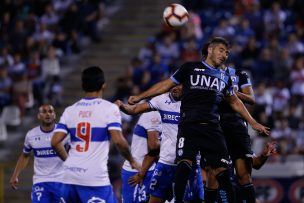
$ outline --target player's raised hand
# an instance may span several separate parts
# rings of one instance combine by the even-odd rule
[[[11,187],[15,190],[17,190],[18,189],[17,185],[18,187],[18,177],[13,177],[15,176],[11,177],[10,182]]]
[[[139,102],[140,101],[141,101],[140,97],[136,96],[130,96],[128,100],[128,103],[132,105],[133,105]]]
[[[263,156],[267,156],[267,157],[277,153],[277,148],[276,150],[277,143],[275,142],[268,142],[264,148],[262,154]]]
[[[261,134],[271,135],[270,134],[270,128],[268,127],[266,127],[256,122],[257,123],[252,124],[251,127],[255,130],[259,132]]]

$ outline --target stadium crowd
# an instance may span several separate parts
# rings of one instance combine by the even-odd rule
[[[68,0],[57,1],[53,0],[46,1],[26,0],[18,1],[6,0],[0,2],[0,104],[0,112],[4,107],[12,104],[19,107],[21,120],[24,116],[26,108],[31,108],[35,103],[37,107],[47,101],[55,106],[61,105],[63,89],[61,82],[61,72],[62,64],[64,64],[67,56],[76,55],[80,53],[82,49],[81,41],[85,36],[94,42],[100,42],[101,38],[97,26],[98,21],[103,17],[105,5],[102,0],[86,0],[82,1]]]
[[[202,44],[213,36],[222,36],[229,40],[232,45],[228,65],[246,71],[250,76],[254,86],[256,104],[252,107],[248,107],[250,111],[259,122],[271,128],[271,136],[278,144],[279,160],[286,155],[304,153],[304,120],[303,116],[304,110],[304,28],[303,13],[298,9],[304,6],[302,1],[229,1],[219,0],[217,1],[184,1],[184,5],[190,12],[190,22],[180,30],[174,31],[164,25],[159,33],[149,38],[146,45],[140,49],[138,55],[131,59],[129,65],[126,69],[127,76],[122,76],[117,79],[117,90],[113,98],[127,101],[128,95],[135,95],[139,92],[145,90],[169,75],[181,64],[187,61],[194,61],[199,60],[201,56],[200,52]],[[253,147],[257,154],[261,149],[261,142],[265,142],[268,138],[256,134],[252,131]],[[125,128],[126,134],[131,136],[133,121],[131,117],[125,116],[126,123]]]

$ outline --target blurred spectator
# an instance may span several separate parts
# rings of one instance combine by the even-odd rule
[[[295,33],[292,33],[288,35],[288,37],[287,46],[286,46],[289,51],[289,53],[293,56],[295,56],[297,54],[303,54],[304,52],[304,44],[300,41]]]
[[[30,94],[32,94],[32,86],[31,82],[27,79],[27,76],[25,72],[21,73],[18,73],[15,77],[12,88],[13,102],[13,103],[17,105],[20,110],[20,117],[21,121],[22,121],[25,114],[26,103],[29,101]]]
[[[219,21],[219,25],[218,26],[214,28],[213,35],[214,36],[220,36],[225,38],[229,40],[233,39],[232,38],[235,34],[236,33],[234,28],[230,24],[228,19],[227,19],[224,18]]]
[[[175,32],[171,32],[167,34],[166,34],[162,39],[157,45],[156,49],[159,54],[160,54],[162,63],[168,65],[172,63],[173,63],[173,61],[177,60],[180,54],[179,47],[177,43],[176,42],[176,34]]]
[[[144,68],[145,67],[146,67],[151,63],[153,56],[156,51],[155,42],[156,44],[156,39],[154,37],[150,37],[146,43],[144,47],[140,48],[140,50],[138,56],[140,60],[142,60]]]
[[[42,15],[40,19],[41,23],[46,25],[48,29],[53,30],[55,25],[57,24],[59,20],[59,16],[55,13],[53,6],[51,3],[50,3],[45,6],[45,11],[43,15]]]
[[[14,55],[14,63],[13,65],[9,67],[9,75],[14,79],[16,78],[14,77],[19,77],[19,75],[25,73],[26,71],[26,67],[24,63],[23,62],[21,57],[22,57],[20,53],[16,52]]]
[[[249,39],[255,36],[255,32],[254,31],[250,26],[249,20],[247,19],[241,19],[241,21],[239,27],[237,27],[236,32],[235,40],[238,44],[239,45],[243,47],[246,45]]]
[[[257,42],[255,37],[250,37],[252,38],[249,38],[247,43],[244,47],[242,51],[241,50],[240,55],[242,59],[242,65],[240,65],[246,69],[251,70],[252,70],[253,67],[256,59],[258,58],[260,51],[260,47]]]
[[[195,38],[190,38],[185,42],[181,51],[181,55],[180,57],[181,63],[197,61],[201,58],[200,55],[200,51]]]
[[[10,55],[7,47],[3,47],[1,51],[0,60],[0,64],[5,64],[9,66],[12,66],[14,64],[14,60],[12,56],[13,55]]]
[[[38,51],[35,51],[31,52],[29,61],[28,62],[27,67],[28,79],[32,82],[33,86],[33,95],[35,102],[38,106],[42,105],[44,102],[43,91],[44,85],[44,81],[42,77],[41,63],[40,58]]]
[[[273,77],[273,60],[271,57],[271,53],[269,49],[267,48],[262,49],[262,50],[258,59],[254,65],[252,70],[252,74],[255,82],[258,83],[262,82],[263,81],[268,81],[270,82]]]
[[[142,90],[145,89],[146,86],[150,79],[150,76],[148,71],[144,69],[142,62],[138,57],[134,57],[131,61],[131,63],[127,70],[127,74],[130,79],[131,77],[133,85],[138,87],[138,88]]]
[[[266,35],[269,33],[273,33],[280,34],[282,30],[283,32],[284,30],[284,23],[287,17],[286,12],[282,10],[280,5],[278,2],[274,2],[272,5],[270,10],[266,10],[264,17],[264,20]]]
[[[59,76],[60,74],[60,67],[59,60],[56,55],[56,51],[55,47],[51,46],[49,46],[47,54],[47,57],[42,60],[42,77],[46,80],[48,80],[54,76]]]
[[[271,134],[273,139],[277,142],[279,147],[278,150],[281,155],[285,156],[292,153],[292,152],[294,148],[294,141],[292,138],[292,131],[290,127],[289,128],[288,120],[284,118],[285,119],[281,119],[275,122],[275,126]]]
[[[97,28],[97,22],[99,19],[99,13],[98,4],[93,5],[93,1],[86,0],[82,0],[80,6],[79,5],[80,10],[80,14],[82,17],[82,29],[86,35],[90,37],[94,42],[100,42],[101,40],[101,38]]]
[[[274,86],[272,91],[273,103],[272,101],[273,116],[278,119],[283,117],[287,113],[289,101],[290,101],[290,92],[284,81],[277,81]]]
[[[161,61],[161,57],[159,53],[154,53],[152,60],[150,63],[147,67],[147,71],[149,72],[150,78],[151,78],[149,82],[145,88],[151,87],[154,84],[162,80],[166,77],[167,77],[168,73],[169,73],[169,69],[168,65],[167,65]]]
[[[278,59],[277,57],[275,61],[274,59],[274,76],[273,74],[274,81],[282,80],[289,76],[290,72],[290,68],[292,64],[292,59],[289,54],[288,49],[284,48],[283,48],[279,50],[279,54]]]
[[[60,107],[62,105],[62,101],[63,89],[60,78],[59,76],[53,76],[50,83],[48,93],[48,99],[51,104],[56,107]]]
[[[302,119],[303,120],[299,123],[299,127],[297,131],[296,132],[295,136],[296,146],[294,152],[295,153],[304,155],[304,120]]]
[[[297,102],[301,102],[304,97],[304,57],[302,56],[298,56],[295,60],[290,74],[291,88],[291,92],[294,98],[295,96],[297,100]]]
[[[4,106],[9,105],[11,101],[11,95],[12,81],[10,77],[8,76],[8,72],[6,66],[4,65],[0,65],[0,114]]]

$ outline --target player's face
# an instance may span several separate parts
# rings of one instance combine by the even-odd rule
[[[228,58],[229,54],[228,48],[223,44],[214,44],[216,45],[212,46],[210,52],[208,52],[208,57],[210,54],[210,59],[212,62],[214,66],[214,67],[218,67],[222,65]]]
[[[178,100],[179,99],[181,98],[182,94],[182,85],[178,85],[178,86],[173,87],[170,92],[171,92],[171,94],[174,98]]]
[[[55,113],[53,106],[49,105],[42,105],[39,109],[38,118],[42,123],[43,124],[51,124],[55,123],[56,114]]]

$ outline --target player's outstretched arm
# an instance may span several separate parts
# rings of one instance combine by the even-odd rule
[[[140,169],[140,165],[136,162],[131,153],[130,148],[126,140],[123,136],[120,130],[109,130],[109,132],[114,143],[117,147],[123,157],[130,162],[131,167],[139,171]]]
[[[263,134],[270,135],[269,128],[262,125],[255,121],[255,120],[250,114],[242,102],[236,95],[236,94],[231,95],[233,96],[226,97],[226,99],[229,103],[231,107],[243,117],[252,127],[254,129],[260,133],[265,133]]]
[[[236,91],[235,92],[239,99],[243,102],[248,104],[253,105],[255,104],[255,100],[254,93],[252,87],[253,86],[247,86],[243,88],[242,87],[242,92]]]
[[[15,190],[17,190],[18,186],[18,178],[22,170],[24,170],[24,169],[28,164],[29,158],[29,154],[23,153],[19,156],[19,157],[17,162],[13,174],[10,179],[10,183],[11,187]]]
[[[68,155],[66,151],[64,146],[63,146],[62,142],[66,136],[67,135],[63,132],[55,132],[52,138],[51,143],[52,146],[56,152],[59,157],[64,161],[67,159]]]
[[[128,183],[131,185],[141,184],[143,181],[147,172],[149,169],[158,158],[160,150],[160,143],[158,138],[159,134],[159,132],[157,131],[148,131],[148,154],[146,154],[142,163],[141,170],[135,175],[129,178]]]
[[[128,102],[129,104],[133,104],[137,103],[142,100],[145,99],[159,95],[169,91],[172,87],[176,86],[172,79],[169,78],[165,80],[158,83],[157,83],[147,90],[136,96],[130,96],[128,100]]]
[[[265,145],[262,153],[258,156],[253,158],[253,168],[257,170],[261,168],[266,162],[268,158],[269,157],[277,153],[276,148],[276,142],[270,142]]]
[[[126,104],[124,103],[120,100],[116,100],[115,103],[119,108],[122,112],[127,113],[125,114],[133,115],[146,112],[152,111],[151,107],[150,106],[147,102],[142,103],[133,105]]]

